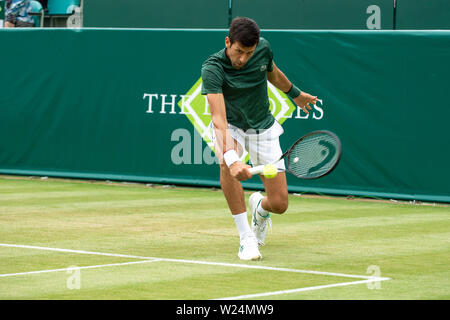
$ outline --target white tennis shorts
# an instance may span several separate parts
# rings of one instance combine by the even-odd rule
[[[231,137],[237,141],[245,152],[238,153],[243,161],[246,157],[247,153],[248,153],[252,166],[264,165],[272,163],[280,158],[282,154],[279,138],[284,132],[282,126],[275,120],[273,125],[268,129],[260,133],[256,133],[256,131],[250,129],[244,132],[243,130],[229,123],[228,128]],[[285,166],[284,159],[282,159],[273,164],[278,168],[278,171],[285,171]],[[215,141],[215,134],[213,125],[211,122],[212,141]]]

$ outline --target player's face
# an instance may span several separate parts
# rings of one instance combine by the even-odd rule
[[[257,44],[251,47],[247,47],[243,46],[240,42],[236,41],[232,44],[229,38],[227,37],[225,42],[226,46],[226,54],[230,60],[234,69],[241,69],[247,62],[251,57],[255,51]]]

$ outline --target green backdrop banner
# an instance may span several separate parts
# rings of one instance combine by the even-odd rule
[[[446,0],[396,0],[396,28],[408,30],[415,29],[450,29],[450,1]]]
[[[285,29],[393,29],[394,0],[247,0],[154,0],[150,1],[134,0],[90,0],[85,2],[84,9],[84,27],[91,27],[176,28],[228,28],[229,17],[248,16],[256,20],[262,28]]]
[[[84,2],[83,14],[84,16],[83,23],[85,27],[157,28],[227,28],[229,19],[228,0],[153,0],[149,1],[141,0],[88,0]]]
[[[255,19],[262,28],[269,29],[350,29],[354,30],[431,29],[450,29],[450,1],[446,0],[276,0],[154,0],[150,1],[136,0],[90,0],[85,2],[83,11],[85,27],[109,27],[148,28],[227,28],[230,19],[237,16],[247,16]]]
[[[4,30],[0,31],[0,43],[8,43],[8,50],[0,50],[2,65],[0,83],[0,173],[119,180],[209,186],[219,186],[218,164],[209,146],[208,127],[210,119],[208,107],[200,93],[200,67],[205,58],[224,47],[225,30],[212,30],[36,29]],[[288,183],[290,192],[317,192],[342,195],[354,195],[450,202],[450,172],[448,165],[450,154],[448,79],[450,72],[450,32],[446,31],[262,31],[262,35],[271,42],[276,64],[298,87],[324,100],[307,116],[283,94],[269,86],[272,111],[286,131],[280,138],[284,150],[298,137],[312,130],[327,129],[335,132],[342,140],[343,152],[341,162],[332,174],[314,181],[302,181],[289,176]],[[254,177],[243,185],[248,188],[263,188],[258,178]]]
[[[393,0],[279,0],[275,1],[271,0],[233,0],[233,16],[249,16],[256,20],[262,28],[270,29],[371,29],[393,29],[393,15],[394,11]]]

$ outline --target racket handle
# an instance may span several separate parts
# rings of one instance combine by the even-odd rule
[[[261,174],[262,173],[265,166],[266,165],[260,165],[258,166],[254,166],[256,167],[249,168],[250,173],[253,175],[257,174]]]

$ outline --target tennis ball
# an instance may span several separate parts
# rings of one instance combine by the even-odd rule
[[[277,169],[274,165],[270,164],[269,164],[265,166],[262,173],[263,173],[264,177],[269,178],[274,178],[277,174]]]

